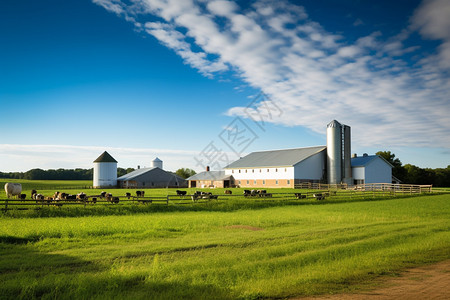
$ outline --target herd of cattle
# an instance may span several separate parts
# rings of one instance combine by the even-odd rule
[[[58,191],[52,196],[45,196],[39,193],[35,190],[31,190],[31,199],[36,201],[36,203],[43,204],[57,204],[62,201],[68,202],[73,201],[80,203],[90,203],[95,204],[98,200],[113,203],[119,203],[119,197],[115,197],[110,193],[104,191],[97,195],[92,195],[88,196],[83,192],[76,194],[70,194]],[[27,195],[22,193],[22,187],[20,183],[5,183],[5,190],[7,198],[14,197],[22,200],[26,200]],[[271,198],[273,196],[265,190],[244,190],[243,193],[244,197],[260,197],[264,198],[267,197]],[[218,195],[214,195],[210,192],[197,191],[191,195],[189,195],[193,201],[200,199],[218,199]],[[142,198],[145,197],[145,191],[138,190],[135,197],[130,192],[126,192],[125,196],[127,199],[136,198],[142,202]],[[177,196],[183,197],[187,195],[187,191],[177,190],[176,191]],[[326,195],[324,194],[315,194],[312,196],[318,200],[324,199]],[[306,198],[306,194],[295,193],[295,197],[298,199],[302,199]],[[228,189],[223,192],[231,196],[232,192]]]

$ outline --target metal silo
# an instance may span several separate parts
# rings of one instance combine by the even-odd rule
[[[98,157],[94,162],[93,175],[93,188],[109,187],[113,187],[117,186],[117,161],[106,151]]]
[[[152,162],[152,167],[159,167],[157,168],[163,169],[163,164],[162,160],[160,160],[157,156]]]
[[[343,138],[344,148],[343,146],[344,151],[343,156],[343,181],[348,184],[351,185],[353,180],[352,178],[351,157],[351,130],[350,126],[344,125],[343,126]]]
[[[341,183],[342,179],[342,125],[338,121],[334,120],[327,125],[327,162],[328,184],[337,184]]]

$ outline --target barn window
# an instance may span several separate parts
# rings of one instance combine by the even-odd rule
[[[254,179],[254,185],[258,184],[257,183],[256,179],[255,181]]]
[[[285,168],[285,172],[287,172],[287,168]]]
[[[239,170],[239,173],[241,173],[241,170]]]
[[[239,186],[241,183],[240,179],[238,182]]]
[[[247,185],[249,185],[249,180],[247,180]]]
[[[232,170],[232,173],[234,173],[234,170]]]
[[[269,169],[267,169],[267,172],[269,172]]]
[[[247,169],[246,168],[245,173],[247,173]]]
[[[278,172],[278,169],[276,167],[275,172]]]
[[[277,186],[278,184],[278,180],[277,179],[275,183],[276,183]]]
[[[264,181],[263,179],[262,184],[265,185],[265,180]]]
[[[260,174],[262,171],[262,169],[260,169]]]
[[[252,169],[252,173],[254,173],[254,169]]]
[[[287,184],[290,185],[290,180],[287,180]]]

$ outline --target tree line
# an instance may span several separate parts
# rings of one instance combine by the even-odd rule
[[[93,180],[93,168],[87,169],[75,168],[77,169],[53,169],[45,170],[37,168],[24,172],[0,172],[0,178],[20,179],[31,180]],[[134,170],[133,168],[123,169],[125,168],[118,168],[117,173],[118,177],[126,174]]]
[[[421,168],[417,166],[411,164],[407,164],[403,165],[399,158],[396,158],[394,153],[391,153],[391,151],[380,151],[376,153],[376,154],[381,156],[393,165],[392,175],[399,179],[402,183],[411,184],[431,184],[438,187],[450,187],[450,164],[445,168]]]
[[[37,168],[24,172],[0,172],[0,178],[18,179],[33,180],[93,180],[93,168],[87,169],[75,168],[77,169],[53,169],[45,170]],[[186,178],[195,174],[195,171],[187,168],[180,168],[174,173],[183,178]],[[119,177],[129,173],[135,170],[134,168],[122,168],[118,167],[117,170],[117,176]]]

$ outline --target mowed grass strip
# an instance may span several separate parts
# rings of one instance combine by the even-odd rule
[[[92,298],[165,299],[242,299],[273,298],[334,293],[351,290],[360,287],[375,277],[386,274],[394,274],[407,267],[450,258],[450,226],[449,221],[450,195],[439,195],[366,202],[275,207],[256,210],[240,210],[229,212],[170,212],[121,216],[96,216],[72,218],[0,218],[0,249],[0,298]]]

